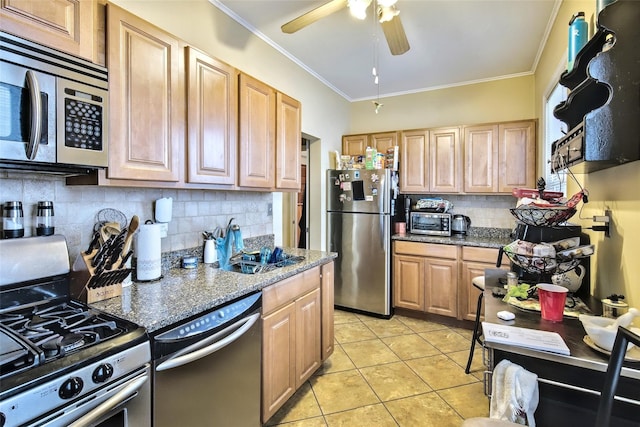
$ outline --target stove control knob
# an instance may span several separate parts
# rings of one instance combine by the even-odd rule
[[[82,391],[83,385],[83,380],[79,377],[72,377],[63,382],[59,390],[59,394],[60,398],[65,399],[70,399],[78,395]]]
[[[93,370],[92,379],[94,383],[102,383],[106,381],[112,377],[114,370],[112,365],[108,363],[99,365],[94,371]]]

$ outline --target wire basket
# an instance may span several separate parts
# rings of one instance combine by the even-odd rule
[[[559,260],[554,257],[550,257],[532,256],[513,253],[505,250],[503,254],[507,255],[511,262],[517,265],[529,274],[561,274],[575,269],[580,263],[582,258],[575,258],[564,260]]]
[[[545,227],[553,227],[565,222],[571,218],[576,212],[575,207],[549,207],[545,208],[537,207],[522,207],[510,209],[511,214],[519,221],[527,225]]]

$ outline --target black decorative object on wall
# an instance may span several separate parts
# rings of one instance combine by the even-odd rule
[[[599,170],[640,159],[640,50],[637,45],[640,38],[640,8],[635,0],[618,0],[603,9],[599,14],[596,33],[578,54],[573,69],[562,74],[559,83],[571,90],[568,99],[554,108],[554,115],[571,129],[564,137],[553,143],[551,166],[553,171],[571,167],[575,173],[584,173]]]

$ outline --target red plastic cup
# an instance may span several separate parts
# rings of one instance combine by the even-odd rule
[[[553,322],[562,322],[566,297],[568,290],[567,288],[561,286],[545,283],[541,283],[537,285],[538,294],[541,308],[541,318]]]

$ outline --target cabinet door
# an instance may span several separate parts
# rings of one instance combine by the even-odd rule
[[[369,145],[368,140],[368,135],[364,134],[362,135],[353,135],[343,136],[342,143],[342,154],[345,155],[355,156],[360,155],[365,155],[367,145]]]
[[[386,154],[388,148],[398,145],[398,132],[388,132],[386,133],[379,133],[370,135],[371,146],[376,148],[377,152],[380,153]]]
[[[322,315],[322,353],[321,357],[322,361],[326,360],[334,351],[334,266],[334,262],[322,265],[321,269]]]
[[[240,94],[239,109],[240,113],[239,126],[240,133],[239,138],[239,185],[244,187],[267,188],[274,188],[275,180],[274,170],[275,154],[275,91],[267,85],[245,74],[240,74]]]
[[[460,128],[456,127],[454,128],[438,129],[430,130],[429,135],[429,167],[430,171],[429,186],[430,191],[436,193],[458,193],[461,189],[461,178],[462,174],[461,165]]]
[[[262,368],[263,410],[262,418],[264,423],[292,396],[296,389],[296,350],[295,346],[296,338],[296,307],[293,302],[263,318],[263,364]]]
[[[429,130],[406,131],[402,133],[400,151],[400,171],[401,175],[400,182],[400,188],[401,192],[412,193],[410,192],[421,193],[429,192],[428,156],[429,134]]]
[[[284,94],[278,92],[276,95],[276,160],[276,189],[301,191],[301,169],[300,165],[301,149],[301,107],[300,102]]]
[[[2,24],[2,30],[33,41],[94,62],[98,62],[98,45],[104,44],[98,42],[97,19],[97,0],[60,0],[54,1],[32,0],[12,0],[0,2],[0,20]]]
[[[195,183],[222,184],[232,185],[236,183],[237,123],[237,81],[237,70],[227,64],[220,62],[193,48],[186,47],[188,108],[187,113],[188,122],[187,165],[187,182]]]
[[[494,193],[498,191],[498,125],[479,126],[465,127],[464,132],[464,192],[471,193]]]
[[[108,178],[177,182],[180,178],[180,164],[184,145],[184,86],[180,64],[179,41],[169,34],[118,7],[108,4],[107,15],[109,87],[110,105],[110,138]]]
[[[393,298],[395,307],[403,308],[420,311],[424,311],[425,306],[424,291],[424,258],[419,257],[394,255],[394,278],[393,285],[394,294]]]
[[[456,317],[457,313],[457,260],[452,260],[432,258],[425,258],[425,311],[431,313],[452,317]]]
[[[321,315],[320,292],[319,288],[298,299],[295,303],[296,309],[296,338],[295,342],[296,352],[296,389],[300,387],[319,367],[321,362]]]
[[[502,193],[510,193],[514,187],[522,187],[535,188],[535,157],[536,135],[536,121],[524,121],[520,122],[508,123],[499,125],[499,186],[498,191]]]

